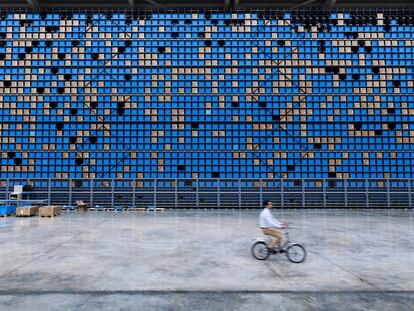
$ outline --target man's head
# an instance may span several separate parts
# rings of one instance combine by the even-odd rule
[[[273,206],[273,205],[272,201],[267,200],[265,201],[264,201],[263,205],[266,209],[267,208],[271,209]]]

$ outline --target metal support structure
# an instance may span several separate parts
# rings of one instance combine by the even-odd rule
[[[302,207],[305,207],[306,205],[305,187],[305,181],[302,177]]]
[[[242,199],[241,194],[241,180],[239,177],[238,182],[238,206],[240,209],[242,205],[241,204]]]
[[[327,8],[331,8],[332,7],[336,4],[337,0],[325,0],[323,6]]]
[[[48,179],[48,204],[50,207],[51,203],[51,179]]]
[[[69,179],[69,200],[68,198],[69,204],[67,205],[71,206],[72,204],[72,194],[73,188],[72,190],[73,184],[73,180],[71,179]]]
[[[344,199],[345,207],[348,207],[348,181],[346,178],[344,181]]]
[[[93,206],[93,202],[94,190],[94,181],[92,178],[90,181],[90,206]]]
[[[375,186],[376,179],[344,179],[337,183],[332,183],[332,187],[339,187],[331,191],[330,187],[332,179],[322,179],[322,186],[315,186],[321,179],[301,179],[301,185],[285,184],[283,179],[272,179],[265,189],[265,184],[269,179],[204,179],[191,179],[193,187],[180,189],[178,179],[170,179],[170,188],[158,187],[158,182],[162,182],[162,179],[144,179],[143,182],[147,185],[144,189],[139,188],[136,180],[110,179],[97,179],[83,180],[85,184],[80,188],[75,188],[74,179],[58,180],[48,178],[26,180],[22,179],[0,179],[0,183],[6,186],[0,188],[0,201],[7,201],[14,185],[33,184],[33,198],[41,195],[44,202],[51,205],[56,204],[72,205],[74,200],[80,195],[84,200],[90,198],[90,205],[100,204],[113,206],[131,204],[122,197],[118,203],[118,195],[128,195],[132,200],[132,207],[142,204],[153,204],[157,207],[158,191],[171,194],[171,202],[159,201],[177,208],[189,206],[196,208],[210,207],[219,208],[236,207],[240,208],[250,203],[257,203],[256,199],[262,201],[267,199],[266,194],[274,193],[280,196],[280,207],[303,207],[312,206],[324,208],[338,204],[341,208],[350,206],[372,208],[380,206],[391,208],[413,208],[412,179],[381,179],[382,186]],[[116,187],[121,182],[130,182],[132,186],[127,189]],[[243,187],[244,183],[255,184],[246,191]],[[143,194],[143,200],[138,200],[137,191]],[[208,195],[208,201],[202,201],[202,194]],[[285,200],[286,190],[289,195],[289,200]],[[181,180],[187,184],[190,179]],[[380,197],[382,201],[374,201]],[[63,181],[64,185],[59,186]]]
[[[153,189],[153,206],[156,207],[157,205],[157,179],[154,179],[153,182],[154,182]]]
[[[217,205],[219,209],[221,205],[220,204],[221,200],[220,195],[220,179],[218,179],[217,182]]]
[[[162,5],[158,2],[154,0],[143,0],[146,2],[152,5],[153,5],[158,8],[166,9],[167,8],[163,5]],[[129,0],[129,4],[131,7],[131,1],[133,2],[134,8],[135,9],[136,9],[136,5],[135,0]]]
[[[136,208],[136,181],[135,179],[132,183],[132,208]]]
[[[323,194],[323,207],[326,208],[326,180],[324,180],[326,179],[322,180]]]
[[[223,8],[224,10],[228,10],[230,7],[230,0],[224,0],[223,3]]]
[[[175,204],[174,204],[177,209],[178,205],[178,181],[179,180],[175,179],[174,195],[174,200]]]
[[[115,191],[114,187],[115,188],[114,180],[112,177],[111,182],[111,207],[113,208],[115,204],[114,195],[114,189]]]
[[[33,9],[40,9],[40,5],[38,0],[26,0],[29,6]]]
[[[197,179],[196,182],[196,208],[199,208],[199,179]]]
[[[6,189],[5,193],[6,195],[5,200],[8,200],[9,198],[9,179],[6,179]]]
[[[281,190],[281,206],[283,209],[284,205],[284,184],[283,179],[280,180]]]
[[[234,0],[233,7],[232,9],[234,10],[238,10],[239,8],[239,0]]]
[[[289,7],[289,10],[293,10],[301,7],[312,3],[317,1],[315,0],[308,0],[306,1],[305,1],[296,5],[292,6],[293,7]]]
[[[387,197],[387,208],[390,208],[391,204],[390,203],[390,185],[389,180],[386,180]]]
[[[260,179],[259,182],[260,182],[259,189],[260,193],[259,194],[259,201],[260,207],[263,203],[263,190],[262,179]]]

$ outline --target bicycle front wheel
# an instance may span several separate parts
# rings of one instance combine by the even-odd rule
[[[251,253],[254,258],[260,260],[265,260],[270,256],[270,252],[266,243],[260,241],[255,243],[254,243],[251,248]]]
[[[299,244],[297,244],[296,243],[288,246],[286,250],[286,255],[289,260],[294,263],[299,263],[303,262],[306,258],[307,254],[305,248]]]

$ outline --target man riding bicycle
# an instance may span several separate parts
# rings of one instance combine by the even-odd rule
[[[269,245],[270,250],[278,250],[281,245],[282,237],[282,233],[278,229],[282,229],[287,228],[287,223],[281,223],[276,219],[272,216],[271,210],[273,207],[273,203],[270,201],[264,201],[264,208],[260,214],[259,219],[259,224],[261,231],[262,229],[263,234],[271,236],[275,238]]]

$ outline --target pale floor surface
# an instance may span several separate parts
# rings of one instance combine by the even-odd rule
[[[408,210],[298,210],[273,210],[276,217],[291,224],[290,234],[293,241],[302,243],[308,251],[308,259],[302,264],[291,264],[284,255],[273,256],[266,261],[257,261],[250,254],[250,246],[260,234],[257,225],[259,210],[168,210],[164,212],[92,212],[84,213],[68,212],[57,218],[0,218],[0,309],[21,310],[87,310],[102,309],[143,310],[147,309],[170,310],[215,310],[219,309],[246,310],[308,310],[313,309],[346,310],[414,310],[414,213]]]

